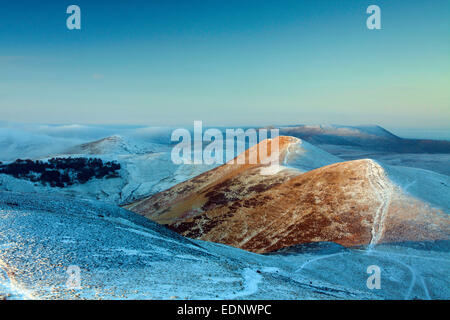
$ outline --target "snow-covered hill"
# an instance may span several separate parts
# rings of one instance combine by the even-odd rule
[[[288,147],[287,152],[283,161],[282,164],[288,167],[297,169],[303,172],[305,172],[325,166],[330,164],[344,161],[344,160],[329,153],[303,140],[299,139],[295,139],[295,142]]]
[[[197,214],[204,209],[200,209],[203,205],[208,206],[210,197],[213,203],[216,200],[222,204],[231,204],[235,200],[240,199],[263,192],[291,178],[313,169],[333,163],[340,162],[340,159],[294,137],[279,136],[267,142],[277,141],[279,146],[279,152],[270,156],[276,158],[279,164],[250,163],[250,153],[258,154],[259,146],[254,146],[241,154],[237,158],[197,176],[192,179],[187,179],[181,183],[150,198],[146,197],[127,206],[131,210],[145,215],[151,219],[161,223],[171,223],[181,215],[184,217]],[[184,203],[180,208],[175,204],[173,211],[168,208],[180,201]]]
[[[187,164],[175,165],[171,159],[171,145],[155,143],[118,135],[113,135],[102,139],[70,147],[53,154],[54,157],[95,157],[107,161],[116,161],[121,164],[120,177],[112,179],[93,179],[84,184],[77,184],[63,188],[53,188],[0,174],[0,190],[36,192],[57,193],[74,196],[102,200],[110,203],[125,204],[162,191],[218,166],[217,164],[210,165],[202,164]],[[287,151],[285,156],[281,161],[283,166],[295,169],[304,172],[329,164],[343,160],[299,139],[295,139]],[[48,157],[39,158],[45,161]]]
[[[95,141],[82,144],[72,147],[63,152],[65,154],[96,155],[138,155],[156,152],[166,148],[167,146],[155,143],[135,140],[119,135],[113,135]]]
[[[175,165],[170,158],[171,146],[117,135],[109,137],[94,141],[73,146],[69,148],[63,148],[58,152],[53,153],[52,157],[92,157],[99,158],[105,161],[115,161],[121,164],[120,177],[111,179],[93,179],[84,184],[76,184],[62,188],[54,188],[25,180],[12,177],[4,174],[0,174],[0,190],[13,191],[23,191],[39,193],[62,194],[77,197],[96,199],[115,204],[124,204],[161,191],[210,169],[215,165]],[[49,157],[41,157],[40,160],[47,161]]]
[[[138,215],[119,208],[91,200],[76,200],[65,197],[5,192],[0,192],[0,295],[9,299],[218,299],[446,299],[450,297],[448,268],[450,259],[448,243],[432,243],[400,244],[393,246],[382,245],[371,250],[363,249],[346,249],[337,245],[328,243],[299,246],[268,255],[259,255],[223,245],[186,239]],[[367,288],[367,266],[376,265],[381,268],[381,290],[371,290]],[[76,283],[69,270],[80,270],[80,287],[73,287]]]

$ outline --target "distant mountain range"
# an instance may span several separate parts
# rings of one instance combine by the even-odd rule
[[[450,153],[450,141],[446,141],[423,139],[406,139],[398,137],[380,126],[353,126],[321,125],[315,126],[307,125],[280,127],[280,135],[287,135],[297,137],[316,145],[337,145],[355,147],[367,150],[384,151],[400,153]]]

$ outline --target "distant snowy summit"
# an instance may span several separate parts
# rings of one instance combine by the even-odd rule
[[[137,155],[149,153],[154,152],[158,149],[156,144],[150,142],[138,141],[118,135],[113,135],[108,137],[91,142],[78,145],[67,150],[62,153],[69,154],[101,155],[128,155],[133,154]]]
[[[400,139],[400,138],[382,127],[377,125],[348,126],[338,125],[294,125],[292,126],[288,126],[280,127],[280,129],[285,130],[290,130],[298,132],[302,132],[307,133],[311,135],[325,135],[348,136],[352,136],[359,137],[370,136],[382,138],[396,139]]]
[[[363,150],[384,151],[400,153],[450,153],[450,141],[445,141],[421,139],[405,139],[397,136],[382,127],[374,125],[362,126],[323,125],[322,125],[300,125],[296,126],[279,126],[280,134],[294,136],[302,139],[319,146],[328,150],[330,145],[345,146],[363,149]]]

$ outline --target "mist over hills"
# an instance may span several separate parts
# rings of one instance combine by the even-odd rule
[[[97,125],[57,125],[0,123],[0,143],[3,147],[0,153],[0,161],[14,160],[18,157],[48,157],[54,152],[61,152],[64,143],[66,148],[115,136],[125,139],[137,140],[143,143],[171,144],[170,138],[173,130],[177,128],[172,126],[160,127],[132,126]],[[297,137],[315,145],[334,145],[363,148],[380,151],[392,151],[404,153],[450,153],[450,141],[425,139],[404,139],[379,126],[353,126],[331,125],[294,125],[292,126],[274,126],[280,129],[280,135],[288,135]],[[224,132],[226,128],[216,127]],[[187,130],[192,131],[191,127],[186,127]],[[39,147],[44,149],[38,152]],[[43,148],[46,144],[48,148]],[[205,126],[205,130],[209,127]]]

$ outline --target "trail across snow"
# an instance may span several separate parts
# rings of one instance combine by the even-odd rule
[[[370,243],[370,249],[379,242],[384,232],[384,225],[387,213],[389,208],[390,202],[392,197],[393,187],[388,180],[385,175],[383,168],[374,161],[373,160],[369,160],[368,172],[367,173],[369,182],[371,185],[377,198],[381,202],[375,213],[371,232],[372,236]]]
[[[242,297],[245,297],[254,294],[258,292],[258,286],[262,280],[262,276],[255,271],[250,268],[245,268],[242,273],[243,281],[243,288],[242,290],[237,292],[232,295],[226,297],[226,299],[234,299]]]
[[[321,256],[308,260],[305,262],[297,269],[294,271],[300,273],[305,267],[307,265],[318,260],[327,259],[331,257],[338,256],[346,254],[346,252],[339,252],[341,253],[337,253]]]
[[[405,263],[400,259],[394,258],[394,256],[398,256],[398,254],[392,253],[387,253],[375,250],[369,250],[366,254],[378,256],[378,257],[398,264],[406,268],[410,272],[411,276],[410,283],[406,292],[403,299],[407,300],[410,298],[412,291],[416,284],[418,279],[420,280],[420,284],[422,287],[426,297],[426,299],[431,300],[428,288],[423,278],[418,271],[411,266]],[[359,249],[355,251],[360,251]]]

